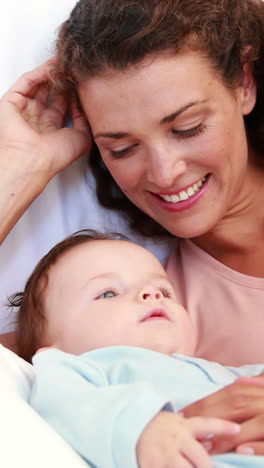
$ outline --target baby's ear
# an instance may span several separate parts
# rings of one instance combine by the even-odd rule
[[[36,354],[40,352],[45,351],[49,349],[56,349],[56,346],[46,346],[48,347],[43,347],[37,350],[36,353]]]

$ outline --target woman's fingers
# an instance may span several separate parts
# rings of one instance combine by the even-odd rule
[[[42,83],[49,79],[50,73],[54,66],[56,62],[56,57],[51,57],[50,59],[43,63],[38,67],[30,71],[23,74],[11,87],[9,91],[21,93],[25,96],[33,97],[32,94],[32,89]]]
[[[91,130],[88,122],[83,112],[81,112],[77,105],[76,100],[72,97],[71,104],[71,111],[73,123],[73,125],[75,129],[90,135],[90,138],[92,138]]]
[[[188,406],[182,410],[184,416],[189,417],[198,416],[213,417],[240,422],[250,419],[262,413],[264,406],[264,386],[258,384],[242,382],[238,379],[236,382],[206,397]]]
[[[61,94],[55,94],[49,84],[49,75],[57,58],[52,58],[34,70],[23,75],[11,88],[0,101],[0,111],[2,123],[0,131],[0,142],[4,156],[7,148],[13,148],[16,159],[12,157],[13,165],[16,177],[24,179],[20,174],[27,173],[29,166],[32,173],[41,174],[41,188],[47,182],[58,172],[65,168],[83,154],[87,153],[91,147],[91,133],[85,117],[78,111],[77,106],[73,106],[74,128],[63,128],[68,108],[69,100]],[[3,157],[10,170],[10,162],[7,157]]]
[[[38,89],[39,85],[45,82],[49,79],[49,75],[56,62],[56,57],[52,57],[38,67],[33,70],[29,72],[24,73],[12,86],[9,90],[3,97],[10,93],[9,92],[22,94],[23,96],[30,97],[34,97]]]
[[[211,395],[190,405],[182,410],[185,417],[201,416],[208,417],[212,416],[232,421],[241,423],[241,430],[239,434],[218,436],[211,438],[207,448],[211,448],[211,453],[222,453],[234,450],[245,453],[250,453],[253,449],[257,455],[264,455],[264,381],[263,376],[238,379],[234,384],[230,385]]]
[[[39,85],[34,98],[37,101],[44,106],[47,104],[47,101],[50,94],[50,88],[47,82],[43,83],[42,83]]]
[[[236,448],[236,452],[245,455],[256,455],[263,456],[264,454],[264,443],[263,441],[261,442],[251,442],[241,445],[240,445]]]
[[[49,132],[54,131],[63,127],[66,113],[67,109],[67,103],[65,98],[61,95],[57,95],[52,98],[49,106],[43,109],[39,118],[38,124],[40,133],[44,134]]]
[[[223,420],[217,418],[213,418],[193,417],[195,418],[186,419],[186,423],[190,428],[192,435],[199,440],[202,445],[210,454],[213,447],[213,441],[218,441],[217,435],[220,435],[220,439],[225,441],[230,439],[233,441],[237,436],[240,432],[240,425],[236,424],[232,422]],[[221,438],[222,434],[224,438]]]
[[[249,447],[254,448],[257,455],[264,455],[264,407],[263,410],[263,414],[261,414],[256,417],[241,424],[241,432],[236,442],[236,451],[242,454],[242,446],[245,451],[245,447]]]
[[[260,386],[264,386],[264,375],[262,374],[258,375],[260,376],[250,377],[241,377],[236,380],[236,383],[239,384],[253,385]]]
[[[245,447],[249,448],[253,448],[253,445],[256,445],[256,449],[258,450],[258,454],[264,455],[264,413],[258,416],[246,421],[240,425],[241,429],[239,434],[230,437],[220,436],[215,437],[211,439],[212,448],[211,453],[222,453],[227,452],[231,450],[235,450],[241,453],[245,453]]]

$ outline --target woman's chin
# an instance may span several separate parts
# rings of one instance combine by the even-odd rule
[[[178,219],[173,218],[169,219],[171,217],[167,215],[167,219],[161,225],[172,235],[177,237],[186,239],[190,239],[202,236],[212,231],[219,222],[221,218],[215,210],[213,212],[208,210],[208,214],[205,213],[205,211],[200,213],[191,213],[187,216],[183,217],[178,217]]]
[[[196,225],[189,226],[185,226],[181,228],[180,226],[164,226],[167,231],[171,234],[176,237],[184,239],[191,239],[199,237],[210,231],[213,227],[213,226],[210,222],[210,227],[208,228],[204,226],[194,226]]]

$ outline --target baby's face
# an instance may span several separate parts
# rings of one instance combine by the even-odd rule
[[[48,321],[48,339],[50,344],[66,352],[80,354],[94,349],[112,346],[133,346],[146,348],[168,354],[175,352],[186,354],[192,354],[194,350],[194,332],[188,316],[184,308],[178,304],[173,288],[161,264],[152,254],[143,248],[126,241],[112,240],[97,240],[78,245],[65,253],[51,269],[49,275],[49,281],[45,294],[44,304]]]

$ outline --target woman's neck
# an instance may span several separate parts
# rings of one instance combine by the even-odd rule
[[[218,224],[209,232],[204,235],[192,239],[194,243],[210,255],[231,268],[247,275],[264,277],[264,171],[254,167],[249,172],[246,187],[244,193],[239,195],[239,201],[233,206],[228,211]]]

